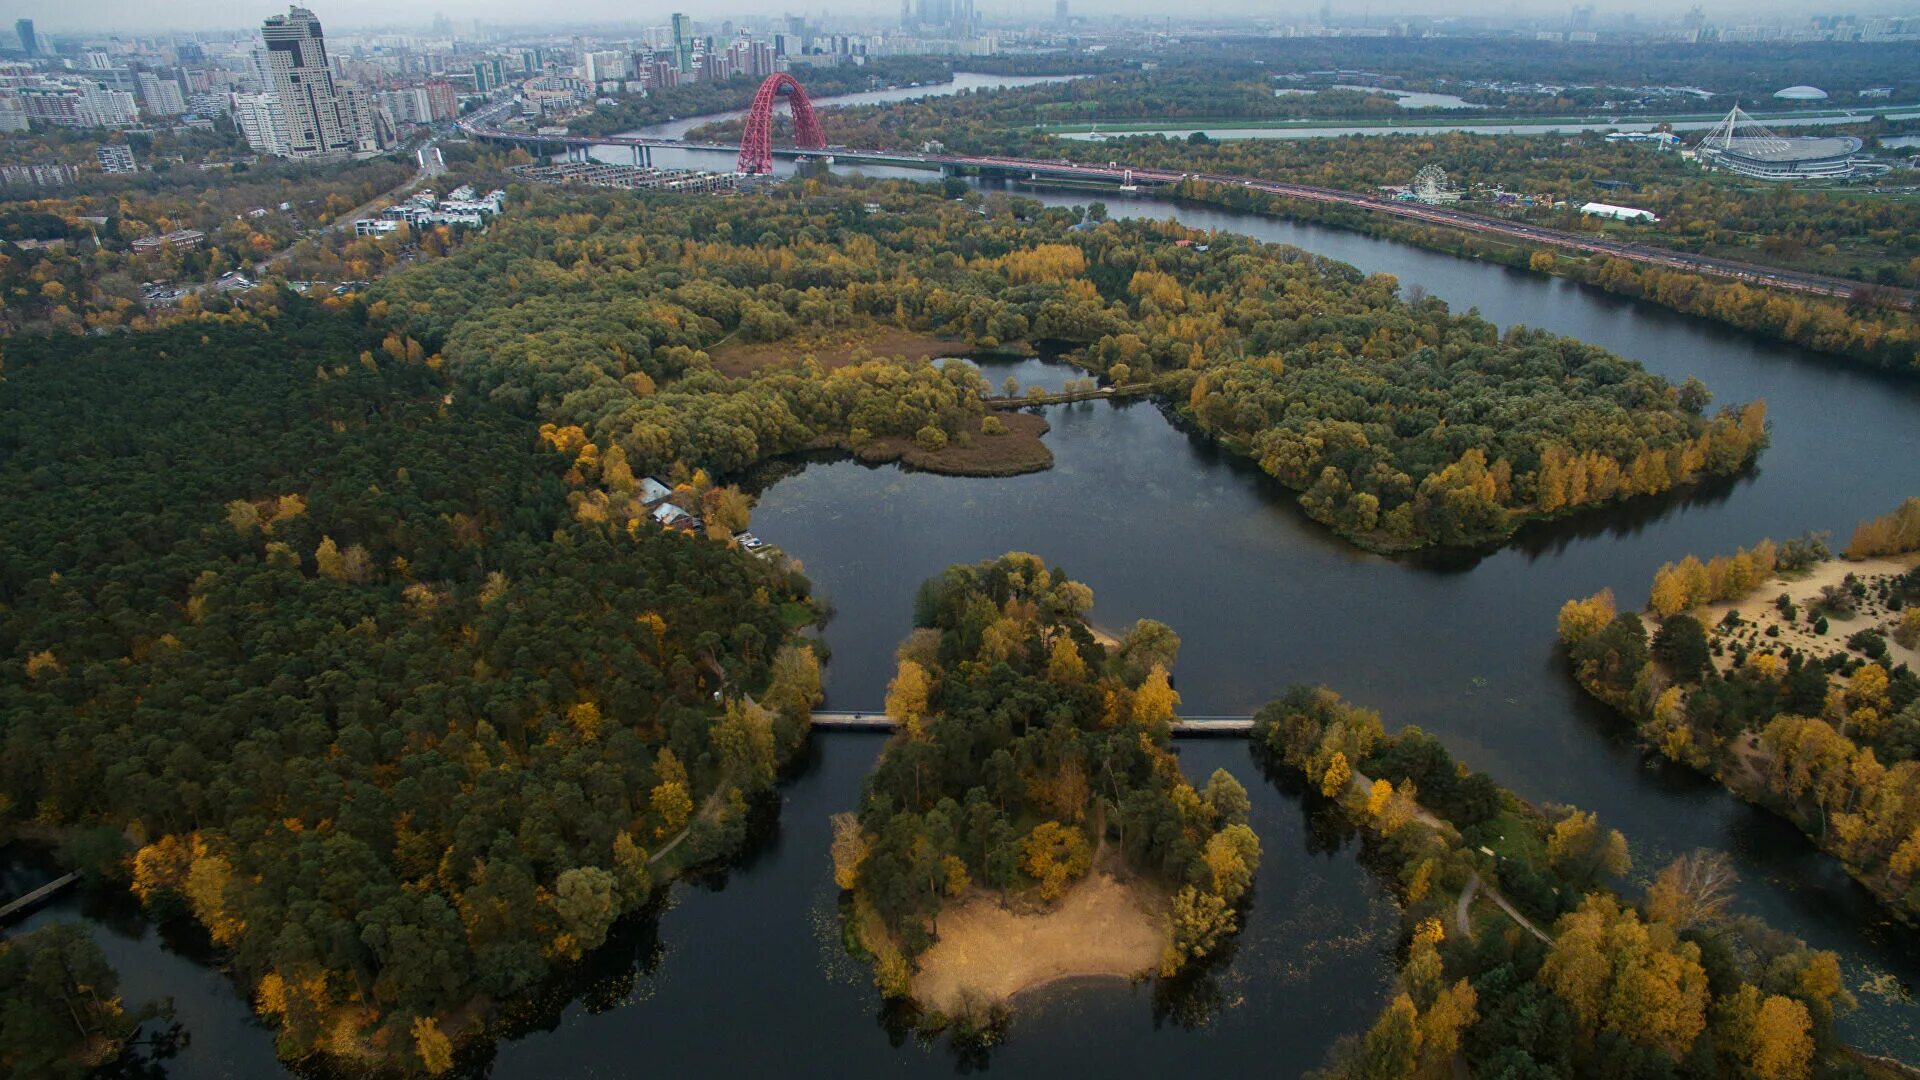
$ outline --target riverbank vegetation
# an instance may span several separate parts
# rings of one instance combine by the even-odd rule
[[[1143,620],[1113,649],[1096,642],[1087,623],[1092,591],[1031,555],[1014,553],[980,564],[953,567],[923,585],[915,599],[915,632],[900,646],[898,672],[887,691],[886,712],[901,726],[868,779],[858,811],[835,818],[832,854],[850,941],[873,961],[875,982],[888,997],[914,999],[935,1025],[954,1018],[974,1028],[992,1020],[1018,991],[1065,975],[1177,976],[1220,948],[1235,931],[1260,860],[1260,842],[1248,826],[1246,789],[1222,770],[1198,790],[1185,779],[1168,744],[1179,698],[1168,683],[1179,640],[1164,626]]]
[[[1920,643],[1920,527],[1920,499],[1858,529],[1851,562],[1831,561],[1816,543],[1760,544],[1729,557],[1671,563],[1657,574],[1647,614],[1615,610],[1611,593],[1568,602],[1560,617],[1560,635],[1580,685],[1633,721],[1641,737],[1667,757],[1711,773],[1742,797],[1791,819],[1896,914],[1910,921],[1920,917],[1920,679],[1914,671]]]
[[[17,836],[54,843],[91,878],[129,888],[155,916],[196,923],[277,1038],[282,1056],[445,1071],[458,1044],[484,1035],[494,1004],[523,996],[600,944],[616,920],[640,913],[682,868],[725,857],[739,846],[779,767],[804,739],[819,670],[793,629],[812,618],[805,579],[776,561],[749,558],[726,543],[597,513],[633,480],[612,449],[583,466],[584,447],[505,408],[420,353],[366,329],[364,315],[291,297],[282,310],[246,323],[203,323],[135,335],[12,339],[1,384],[0,713],[6,715],[0,813]]]
[[[1328,690],[1299,687],[1262,709],[1256,720],[1254,752],[1272,767],[1324,798],[1366,846],[1365,860],[1390,881],[1402,905],[1405,944],[1390,1002],[1367,1032],[1337,1043],[1320,1075],[1328,1080],[1452,1076],[1743,1076],[1801,1080],[1816,1075],[1862,1075],[1833,1036],[1833,1016],[1852,1005],[1836,958],[1731,910],[1736,881],[1724,855],[1702,851],[1683,856],[1661,871],[1640,901],[1628,901],[1613,888],[1627,868],[1626,842],[1587,814],[1568,808],[1536,809],[1453,760],[1444,747],[1414,727],[1387,737],[1377,714],[1352,706]]]
[[[118,977],[86,930],[66,923],[55,923],[0,941],[0,1071],[9,1076],[77,1080],[117,1061],[143,1021],[168,1012],[163,1004],[148,1004],[129,1010],[118,995]]]
[[[1395,282],[1289,248],[1147,222],[1109,222],[1006,197],[950,202],[903,182],[813,180],[749,200],[538,196],[457,255],[383,283],[371,294],[374,325],[454,364],[496,400],[558,425],[579,426],[598,447],[618,446],[635,471],[730,476],[765,458],[808,448],[908,439],[929,451],[993,443],[984,416],[993,388],[969,365],[871,359],[830,369],[806,359],[804,344],[822,334],[901,329],[986,349],[1041,342],[1118,384],[1147,383],[1178,415],[1299,491],[1308,513],[1361,544],[1385,550],[1498,541],[1527,519],[1662,491],[1744,469],[1766,443],[1764,405],[1752,402],[1708,417],[1703,387],[1676,387],[1605,351],[1539,332],[1497,330],[1432,298],[1402,299]],[[707,351],[731,342],[794,343],[791,362],[756,364],[745,378],[728,378]]]
[[[1362,134],[1334,138],[1210,140],[1142,135],[1092,142],[1055,138],[1009,118],[1080,100],[1125,100],[1135,95],[1105,84],[1119,77],[1173,89],[1190,83],[1234,87],[1231,75],[1182,69],[1008,90],[984,95],[853,108],[836,112],[834,140],[849,145],[915,151],[931,137],[951,152],[1027,156],[1267,178],[1373,194],[1386,185],[1408,185],[1417,166],[1438,164],[1468,197],[1462,207],[1578,233],[1594,232],[1692,254],[1849,278],[1861,284],[1850,298],[1813,297],[1698,273],[1648,266],[1383,216],[1362,208],[1306,202],[1191,180],[1175,188],[1183,198],[1351,228],[1445,251],[1569,277],[1763,335],[1892,370],[1920,370],[1920,338],[1894,290],[1920,288],[1920,204],[1892,195],[1766,183],[1713,172],[1643,145],[1606,143],[1601,135]],[[1628,202],[1660,216],[1656,224],[1610,225],[1577,212],[1587,201]],[[1886,128],[1883,122],[1845,128],[1868,137]],[[1384,109],[1403,121],[1418,120],[1381,99]],[[1267,98],[1285,109],[1299,97]]]

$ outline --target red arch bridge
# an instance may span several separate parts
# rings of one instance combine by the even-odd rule
[[[738,171],[751,174],[770,174],[775,156],[806,157],[1010,179],[1122,190],[1194,183],[1236,188],[1303,201],[1340,205],[1441,226],[1653,266],[1736,279],[1770,287],[1817,295],[1850,297],[1863,286],[1857,281],[1693,254],[1598,235],[1561,230],[1439,205],[1397,201],[1377,195],[1244,176],[1128,167],[1123,162],[1077,163],[1067,160],[860,150],[828,145],[814,107],[800,84],[785,72],[768,77],[759,87],[748,113],[738,156]],[[650,137],[552,135],[498,127],[498,120],[517,103],[510,100],[469,116],[458,125],[471,137],[531,146],[539,154],[563,153],[585,160],[595,146],[630,148],[636,164],[649,163],[652,148],[734,152],[735,146]],[[784,96],[794,119],[796,147],[773,147],[771,127],[775,104]],[[1897,297],[1904,306],[1913,307],[1913,295],[1903,290]]]

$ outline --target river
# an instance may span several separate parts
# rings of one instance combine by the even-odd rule
[[[1719,125],[1720,119],[1683,120],[1592,118],[1530,122],[1490,123],[1467,120],[1456,122],[1364,125],[1344,125],[1336,121],[1288,127],[1179,126],[1145,129],[1122,124],[1109,131],[1054,132],[1061,138],[1083,141],[1097,141],[1141,135],[1185,138],[1197,130],[1216,140],[1329,138],[1356,135],[1468,133],[1482,135],[1544,135],[1591,131],[1650,132],[1661,126],[1677,131],[1703,131]],[[1877,115],[1893,121],[1920,118],[1920,106],[1897,106],[1890,110],[1864,110],[1855,115],[1784,116],[1763,118],[1767,127],[1828,126],[1865,122]]]
[[[828,109],[863,105],[873,105],[951,95],[967,92],[1002,89],[1069,80],[1080,76],[1016,76],[961,72],[955,72],[951,81],[814,98],[809,99],[816,109]],[[707,114],[677,119],[622,134],[678,139],[694,127],[743,116],[749,111],[741,109],[715,114]]]
[[[1840,534],[1920,488],[1920,387],[1563,281],[1338,230],[1147,198],[1106,198],[1114,215],[1164,217],[1299,246],[1382,273],[1505,325],[1524,322],[1604,345],[1674,379],[1698,374],[1724,402],[1766,398],[1774,444],[1749,475],[1680,497],[1650,500],[1524,530],[1510,546],[1478,558],[1394,560],[1359,552],[1303,517],[1289,493],[1256,471],[1173,428],[1151,404],[1090,403],[1049,408],[1054,470],[1005,480],[958,479],[839,461],[796,466],[762,493],[753,529],[799,558],[837,612],[827,628],[829,702],[839,708],[877,707],[920,580],[949,564],[1016,550],[1036,551],[1094,588],[1096,622],[1118,630],[1145,616],[1171,623],[1185,641],[1177,673],[1186,712],[1247,712],[1292,681],[1322,682],[1384,713],[1391,728],[1414,722],[1442,736],[1458,756],[1533,800],[1577,803],[1629,835],[1639,876],[1700,845],[1731,851],[1742,875],[1739,907],[1839,954],[1863,1007],[1840,1022],[1843,1036],[1868,1049],[1920,1060],[1920,1012],[1905,993],[1920,981],[1920,941],[1882,917],[1866,895],[1784,821],[1748,807],[1699,775],[1650,760],[1627,740],[1617,719],[1578,692],[1553,647],[1554,616],[1562,600],[1610,585],[1627,604],[1639,601],[1660,562],[1823,528]],[[763,844],[721,883],[676,888],[670,911],[595,957],[599,980],[531,1011],[524,1033],[500,1043],[490,1076],[626,1076],[635,1060],[672,1071],[864,1075],[941,1063],[952,1051],[887,1030],[877,998],[838,947],[826,816],[852,806],[880,742],[873,735],[819,737],[813,759],[781,790],[783,805]],[[1223,764],[1247,782],[1266,854],[1241,942],[1212,985],[1159,1008],[1151,988],[1099,983],[1050,989],[1025,1002],[990,1067],[1003,1076],[1186,1069],[1295,1075],[1318,1062],[1336,1035],[1362,1027],[1379,1006],[1389,973],[1393,914],[1355,852],[1307,820],[1297,800],[1260,778],[1239,741],[1183,742],[1182,764],[1196,781]],[[180,1078],[278,1075],[270,1038],[226,980],[136,918],[68,896],[31,917],[84,919],[121,971],[128,1000],[171,994],[192,1040],[164,1070]],[[989,378],[1053,384],[1072,372],[1037,360],[988,365]],[[1088,196],[1041,195],[1052,204],[1086,202]]]

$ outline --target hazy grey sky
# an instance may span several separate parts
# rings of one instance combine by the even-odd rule
[[[522,0],[306,0],[325,25],[341,29],[425,24],[437,10],[457,20],[477,18],[496,26],[549,20],[554,23],[663,23],[672,11],[683,10],[701,19],[765,17],[790,12],[889,17],[899,12],[897,0],[844,0],[829,4],[816,0],[684,0],[679,4],[609,0],[570,0],[557,4],[529,4]],[[159,2],[152,0],[0,0],[0,25],[10,29],[15,18],[32,17],[41,32],[150,32],[169,29],[202,30],[257,26],[265,16],[286,10],[286,4],[254,0]],[[1346,17],[1390,18],[1404,15],[1483,14],[1549,18],[1570,8],[1575,0],[1530,0],[1335,0],[1335,11]],[[1916,0],[1836,0],[1813,7],[1795,0],[1703,3],[1709,17],[1722,22],[1742,21],[1761,15],[1839,11],[1863,14],[1920,11]],[[1318,0],[1202,0],[1179,11],[1192,18],[1250,16],[1294,18],[1318,11]],[[1075,15],[1164,16],[1169,10],[1163,0],[1070,0]],[[979,0],[977,7],[988,20],[1039,20],[1051,17],[1054,0]],[[1689,0],[1592,0],[1599,16],[1630,13],[1669,17],[1689,7]]]

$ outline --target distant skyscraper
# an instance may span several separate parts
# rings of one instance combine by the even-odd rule
[[[259,63],[282,113],[290,157],[301,158],[337,153],[375,152],[381,148],[370,110],[360,101],[351,101],[335,80],[327,57],[321,25],[312,11],[296,6],[285,16],[268,17],[262,29],[267,48]]]
[[[1055,7],[1055,20],[1058,25],[1065,26],[1070,22],[1069,5],[1068,0],[1057,0]]]
[[[678,71],[685,74],[693,72],[693,59],[694,41],[691,18],[683,13],[674,13],[671,18],[675,63]]]
[[[31,19],[23,18],[17,20],[15,26],[20,45],[25,54],[30,57],[39,56],[39,49],[34,24]]]

